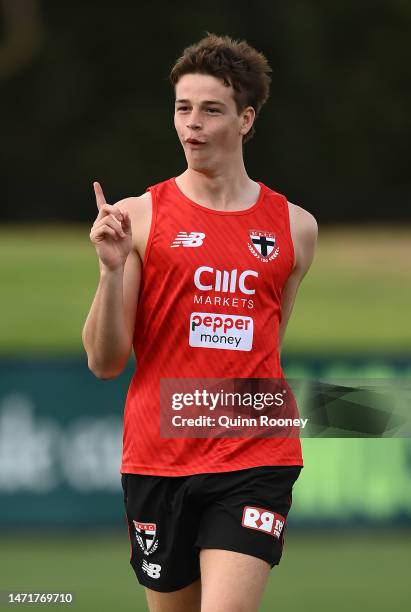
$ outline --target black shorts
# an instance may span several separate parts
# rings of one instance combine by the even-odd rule
[[[199,553],[201,548],[216,548],[248,554],[267,561],[272,567],[280,562],[284,544],[285,522],[292,503],[292,488],[300,474],[301,466],[264,466],[229,472],[209,473],[184,476],[156,476],[133,474],[122,474],[122,482],[131,549],[130,562],[140,584],[156,591],[171,592],[189,585],[200,577]]]

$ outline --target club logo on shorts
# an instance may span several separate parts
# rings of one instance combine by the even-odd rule
[[[176,236],[173,242],[170,246],[173,247],[177,247],[181,246],[186,247],[198,247],[202,245],[205,237],[205,233],[199,232],[195,232],[193,231],[189,233],[180,231]]]
[[[250,230],[249,233],[250,243],[249,241],[248,246],[250,253],[261,260],[261,261],[266,262],[273,260],[279,255],[279,246],[276,247],[276,237],[274,233],[256,230]]]
[[[146,523],[133,520],[136,532],[136,539],[139,544],[145,555],[149,555],[155,552],[158,546],[158,540],[155,539],[156,535],[156,524],[152,523]]]
[[[260,508],[245,506],[243,511],[242,526],[245,527],[261,531],[271,535],[279,539],[281,535],[286,519],[281,515],[272,511]]]
[[[142,569],[143,571],[148,574],[149,577],[156,579],[160,578],[161,566],[162,565],[149,563],[144,559],[143,558]]]

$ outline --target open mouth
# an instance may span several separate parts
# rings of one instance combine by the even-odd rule
[[[191,138],[186,140],[186,143],[192,145],[201,145],[205,144],[204,142],[196,139]]]

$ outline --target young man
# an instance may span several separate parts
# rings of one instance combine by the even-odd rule
[[[100,282],[82,334],[90,369],[99,378],[114,378],[122,372],[134,347],[138,363],[127,396],[124,419],[122,481],[131,545],[131,563],[140,583],[145,586],[150,611],[164,612],[232,612],[257,610],[271,568],[280,562],[284,539],[284,527],[292,498],[292,488],[303,466],[299,437],[231,438],[169,438],[160,436],[160,378],[283,378],[279,351],[298,288],[313,259],[318,227],[312,215],[246,174],[243,158],[243,143],[253,135],[255,117],[269,97],[270,69],[265,57],[246,43],[210,35],[184,51],[170,74],[175,90],[175,127],[186,157],[188,167],[182,174],[149,188],[146,194],[107,205],[99,182],[94,183],[98,215],[89,235],[99,256]],[[235,320],[237,331],[228,334]]]

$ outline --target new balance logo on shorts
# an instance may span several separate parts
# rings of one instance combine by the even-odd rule
[[[179,231],[173,242],[170,246],[173,247],[177,247],[181,246],[186,247],[198,247],[202,245],[205,237],[205,233],[199,232],[193,232],[187,233],[188,232]]]
[[[285,518],[281,515],[265,509],[247,506],[245,506],[243,511],[242,526],[245,527],[261,531],[271,535],[279,539],[285,523]]]
[[[162,566],[158,564],[148,563],[144,558],[142,566],[142,570],[150,577],[156,579],[160,578],[161,567]]]

